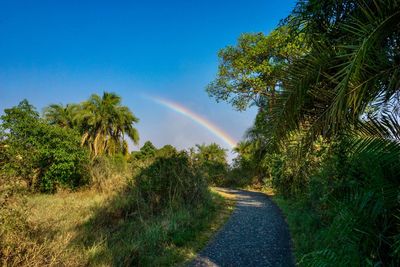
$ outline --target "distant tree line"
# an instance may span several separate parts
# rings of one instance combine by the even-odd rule
[[[72,188],[88,183],[88,166],[90,160],[103,155],[128,154],[127,136],[136,144],[140,138],[133,124],[139,121],[128,108],[121,105],[121,98],[115,94],[105,92],[102,97],[93,94],[87,101],[77,104],[67,104],[66,106],[53,104],[45,108],[43,117],[41,117],[34,107],[25,99],[17,106],[4,110],[4,115],[0,117],[2,121],[0,136],[1,145],[0,155],[2,163],[1,172],[8,177],[21,177],[32,190],[51,192],[55,190],[57,186],[66,186]]]
[[[2,182],[17,181],[21,178],[32,191],[53,192],[59,187],[75,188],[94,182],[98,184],[104,183],[105,177],[112,175],[117,170],[146,167],[156,158],[164,158],[177,154],[178,150],[169,144],[158,149],[149,141],[145,142],[139,151],[133,151],[130,155],[128,148],[128,139],[138,145],[139,135],[134,125],[140,120],[126,107],[121,104],[121,99],[117,94],[105,92],[102,96],[93,94],[89,99],[78,104],[52,104],[45,108],[42,117],[28,101],[24,100],[14,107],[4,110],[4,114],[1,118],[0,139],[0,171]],[[206,180],[212,184],[221,183],[227,171],[226,151],[215,144],[208,145],[200,145],[190,151],[188,157],[201,169]],[[129,162],[129,167],[124,166]]]

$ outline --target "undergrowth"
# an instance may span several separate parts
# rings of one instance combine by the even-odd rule
[[[215,192],[210,192],[199,171],[192,164],[187,154],[178,152],[163,158],[155,158],[144,167],[126,172],[124,167],[102,175],[102,170],[109,170],[110,162],[97,163],[101,171],[96,171],[98,176],[91,188],[84,188],[76,192],[59,190],[56,194],[34,194],[27,192],[16,192],[17,186],[10,187],[8,191],[2,190],[0,216],[0,251],[1,265],[8,266],[174,266],[190,259],[204,246],[214,231],[219,228],[228,216],[233,206],[233,202]],[[134,176],[122,178],[127,174]],[[114,191],[109,187],[116,185]]]

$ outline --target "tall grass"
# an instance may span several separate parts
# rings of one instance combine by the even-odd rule
[[[164,158],[155,159],[139,169],[129,170],[129,166],[116,166],[114,159],[109,159],[105,162],[97,162],[97,168],[109,171],[101,176],[94,184],[93,188],[85,188],[78,192],[60,191],[55,194],[23,194],[16,192],[1,200],[0,251],[1,264],[5,266],[23,265],[28,266],[173,266],[191,258],[206,242],[210,236],[224,221],[233,205],[218,194],[210,192],[196,169],[192,166],[188,156],[183,153],[178,153]],[[127,179],[126,173],[136,173]],[[106,167],[112,165],[112,171]]]
[[[335,153],[325,159],[319,168],[307,178],[307,184],[302,192],[292,195],[277,195],[275,199],[286,215],[291,232],[294,240],[296,256],[299,266],[400,266],[399,233],[400,218],[399,199],[399,183],[397,177],[399,170],[398,158],[393,156],[387,151],[377,156],[377,151],[366,150],[358,151],[346,142],[342,142]]]

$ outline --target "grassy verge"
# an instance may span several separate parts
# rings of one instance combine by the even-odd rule
[[[294,254],[297,264],[302,266],[302,260],[306,254],[314,250],[316,245],[312,240],[316,240],[316,236],[319,234],[320,228],[320,223],[317,214],[310,209],[305,205],[301,201],[297,202],[286,199],[278,195],[271,197],[274,201],[280,208],[284,214],[290,230],[291,235],[294,245]]]
[[[27,227],[19,233],[14,233],[15,240],[7,240],[23,249],[19,255],[15,255],[13,262],[18,265],[58,266],[62,265],[75,266],[112,266],[119,265],[162,266],[172,266],[181,264],[193,258],[227,219],[234,206],[234,199],[229,194],[218,193],[215,189],[211,189],[211,199],[196,209],[181,208],[167,211],[148,218],[141,218],[137,213],[129,216],[119,214],[120,203],[114,201],[117,197],[109,193],[101,194],[93,190],[69,193],[60,193],[53,195],[35,195],[27,197],[24,209],[27,220]]]
[[[185,259],[182,263],[182,266],[187,262],[193,259],[197,255],[195,254],[204,247],[212,237],[223,225],[227,220],[233,211],[235,207],[235,196],[218,190],[214,188],[211,188],[212,194],[217,207],[219,207],[218,212],[216,212],[211,220],[206,221],[201,230],[200,228],[195,239],[193,239],[187,242],[186,247]]]

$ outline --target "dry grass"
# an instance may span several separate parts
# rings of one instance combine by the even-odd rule
[[[41,194],[29,196],[24,203],[24,208],[20,210],[26,218],[25,225],[21,228],[16,228],[7,235],[7,242],[14,245],[2,252],[2,257],[7,257],[11,252],[15,253],[12,259],[2,259],[2,265],[35,266],[109,266],[114,264],[113,253],[107,253],[108,249],[120,246],[109,242],[95,242],[88,244],[81,241],[85,239],[82,235],[82,226],[90,224],[98,209],[108,204],[114,196],[111,192],[101,193],[95,190],[86,190],[79,192],[61,192],[54,195],[47,195]],[[222,226],[232,212],[235,203],[233,195],[219,192],[213,189],[213,195],[214,209],[202,211],[216,214],[207,217],[202,224],[195,228],[195,238],[191,237],[183,240],[181,246],[171,245],[165,250],[169,253],[164,253],[162,263],[166,265],[172,265],[193,258],[198,250],[202,248],[216,231]],[[170,223],[169,217],[159,218],[165,226]],[[152,232],[151,223],[147,233]],[[96,225],[91,225],[90,229],[96,229]],[[144,240],[148,237],[138,237]],[[128,227],[135,227],[130,223]],[[122,227],[126,227],[122,221]]]
[[[215,199],[217,206],[220,207],[219,211],[215,217],[204,231],[202,231],[194,241],[188,244],[188,250],[186,253],[186,260],[183,262],[182,267],[186,263],[191,260],[195,257],[197,252],[203,248],[217,231],[223,226],[230,216],[234,210],[236,203],[236,196],[219,190],[215,187],[211,187],[211,191],[215,194],[217,194],[221,197]]]
[[[31,237],[42,250],[36,257],[38,267],[42,265],[52,266],[61,265],[78,266],[85,265],[87,250],[79,245],[73,242],[79,233],[77,226],[84,224],[93,215],[93,211],[95,207],[102,205],[109,196],[92,190],[87,191],[67,193],[65,192],[52,195],[36,195],[29,197],[27,203],[28,211],[27,223],[32,227],[34,235]],[[27,264],[36,262],[31,258]]]

